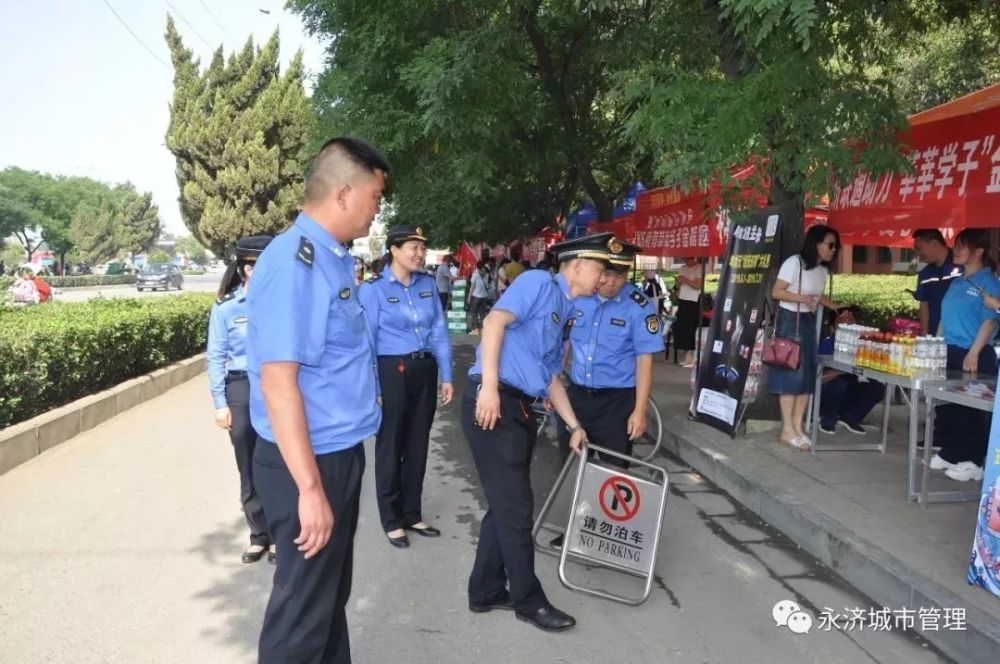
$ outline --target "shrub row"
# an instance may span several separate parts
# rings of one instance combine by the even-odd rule
[[[89,275],[67,276],[47,276],[42,278],[48,283],[56,288],[90,287],[135,284],[137,275],[131,274],[120,274],[118,275]],[[0,290],[4,290],[13,284],[15,277],[9,276],[0,277]]]
[[[837,274],[833,275],[834,299],[838,304],[853,305],[858,309],[858,322],[886,329],[889,320],[895,317],[918,319],[919,303],[904,289],[915,289],[916,277],[911,275],[859,274],[843,275]],[[718,288],[719,274],[708,274],[706,278],[706,292],[714,295]]]
[[[188,294],[169,298],[120,299],[99,299],[81,303],[55,303],[21,309],[0,309],[0,410],[0,429],[177,361],[196,355],[205,349],[208,314],[214,297],[209,294]]]

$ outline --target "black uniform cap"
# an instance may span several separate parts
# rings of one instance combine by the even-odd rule
[[[615,238],[608,244],[610,255],[609,261],[613,269],[625,270],[633,266],[636,255],[642,252],[642,248],[636,244]]]
[[[406,242],[413,240],[427,243],[427,239],[420,227],[415,228],[411,226],[403,226],[392,229],[387,235],[386,242],[386,246],[400,246]]]
[[[587,258],[608,263],[611,257],[610,244],[616,241],[612,233],[600,233],[555,243],[549,249],[555,256],[559,263],[577,258]]]
[[[256,261],[265,248],[273,238],[268,235],[256,235],[242,238],[237,241],[235,252],[237,260],[244,263],[252,263]]]

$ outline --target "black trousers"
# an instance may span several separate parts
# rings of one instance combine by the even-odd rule
[[[698,301],[679,300],[678,304],[676,320],[673,328],[674,332],[675,345],[678,350],[685,351],[695,350],[696,340],[696,332],[700,321]]]
[[[258,490],[264,505],[278,553],[272,591],[265,614],[259,642],[259,663],[264,664],[350,664],[351,658],[345,608],[351,592],[354,538],[358,520],[359,498],[365,465],[365,452],[361,443],[346,450],[317,456],[316,460],[324,490],[332,508],[335,520],[332,538],[316,556],[306,560],[293,541],[301,532],[298,510],[299,493],[276,444],[260,439],[256,448],[254,461]]]
[[[264,511],[254,485],[253,460],[257,436],[251,425],[249,410],[249,381],[243,377],[238,379],[226,379],[225,392],[226,400],[231,413],[231,427],[229,434],[233,447],[240,478],[240,499],[244,515],[250,531],[250,541],[252,545],[270,546],[271,540]]]
[[[493,430],[482,430],[475,422],[475,402],[479,382],[470,380],[462,401],[462,428],[469,443],[488,505],[487,511],[482,520],[474,565],[468,583],[469,602],[484,604],[498,598],[508,586],[516,611],[530,614],[547,605],[548,601],[534,572],[534,552],[532,540],[533,497],[530,480],[530,465],[536,437],[535,421],[528,401],[504,392],[500,394],[501,416]]]
[[[629,439],[627,427],[628,419],[635,407],[635,387],[590,390],[571,382],[567,389],[567,395],[580,424],[586,432],[591,443],[631,456],[633,444]],[[560,419],[559,424],[559,445],[563,460],[570,454],[569,440],[570,436],[564,424]],[[601,460],[618,467],[627,467],[627,463],[607,455],[600,455]]]
[[[427,460],[430,430],[436,412],[438,368],[435,358],[415,359],[405,356],[379,356],[378,361],[383,403],[382,407],[383,415],[375,446],[375,465],[376,493],[382,526],[387,532],[422,522],[422,490]]]
[[[988,445],[991,421],[991,413],[955,404],[943,404],[936,407],[935,414],[934,442],[941,447],[939,454],[946,462],[958,464],[967,460],[983,466]],[[992,345],[986,345],[979,354],[977,372],[991,377],[997,375],[997,357]],[[961,371],[964,358],[968,354],[968,349],[948,345],[947,369]]]
[[[446,313],[449,309],[450,294],[445,292],[439,292],[439,296],[443,309]]]

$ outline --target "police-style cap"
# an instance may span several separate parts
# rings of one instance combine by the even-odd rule
[[[420,227],[402,226],[389,231],[386,238],[386,247],[396,246],[400,246],[408,241],[414,240],[426,243],[427,239]]]
[[[255,235],[245,237],[238,240],[236,244],[235,252],[237,260],[242,262],[249,263],[254,263],[273,238],[268,235]]]
[[[608,244],[610,254],[609,261],[611,267],[621,270],[626,270],[634,265],[635,257],[643,250],[639,245],[615,238]]]
[[[600,233],[555,243],[548,250],[555,254],[558,263],[577,258],[587,258],[609,263],[611,255],[610,246],[612,242],[617,243],[612,233]]]

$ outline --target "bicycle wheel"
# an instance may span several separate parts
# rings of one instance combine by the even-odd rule
[[[648,401],[646,420],[647,425],[645,433],[633,442],[633,456],[648,462],[656,456],[661,446],[662,440],[662,419],[656,402],[651,395]]]

